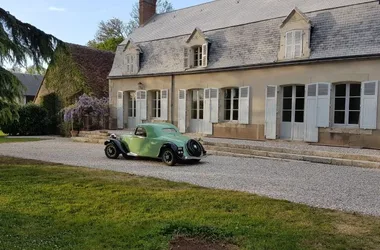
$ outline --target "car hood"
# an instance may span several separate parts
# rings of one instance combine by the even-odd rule
[[[165,141],[174,143],[178,146],[183,147],[190,139],[189,137],[179,134],[169,134],[158,137],[162,140],[166,140]]]

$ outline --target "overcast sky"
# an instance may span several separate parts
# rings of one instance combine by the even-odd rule
[[[101,20],[107,20],[113,17],[119,18],[125,21],[129,21],[129,16],[134,0],[32,0],[0,0],[0,7],[8,11],[22,21],[29,23],[46,32],[51,34],[64,41],[84,45],[93,38],[96,32],[98,24]],[[175,9],[178,9],[203,3],[211,1],[212,0],[171,0]]]

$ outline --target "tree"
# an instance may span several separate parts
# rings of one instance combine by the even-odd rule
[[[40,66],[38,69],[35,65],[31,65],[33,66],[27,66],[25,69],[25,73],[30,74],[32,74],[45,75],[46,71],[46,69],[45,68]]]
[[[130,19],[128,23],[126,25],[126,35],[129,36],[139,25],[139,2],[135,2],[133,5],[132,10],[130,14]],[[160,14],[172,11],[174,9],[172,3],[167,0],[158,0],[157,3],[157,13]]]
[[[113,18],[107,21],[102,21],[99,23],[98,30],[96,34],[95,39],[89,41],[87,45],[94,48],[104,50],[115,52],[118,45],[136,29],[139,25],[139,3],[138,1],[133,4],[132,10],[130,14],[130,19],[127,24],[121,20],[117,18]],[[157,0],[157,14],[165,13],[173,10],[173,5],[167,0]]]
[[[0,9],[0,65],[4,65],[4,63],[12,63],[17,66],[22,66],[26,64],[28,57],[32,60],[34,65],[38,67],[44,62],[48,63],[48,61],[52,58],[56,46],[62,42],[53,36],[45,33],[44,32],[29,24],[22,22],[8,12],[1,8]],[[12,121],[18,118],[17,107],[17,100],[22,97],[24,89],[20,81],[10,72],[1,66],[0,67],[0,126]]]

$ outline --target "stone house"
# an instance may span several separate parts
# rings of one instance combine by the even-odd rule
[[[328,145],[368,147],[380,149],[380,135],[379,82],[380,76],[379,1],[369,0],[290,0],[286,1],[250,0],[219,0],[163,14],[155,14],[156,0],[140,0],[140,27],[127,39],[119,45],[109,77],[109,94],[111,106],[112,128],[133,128],[140,122],[170,122],[178,126],[181,132],[190,132],[206,134],[218,137],[257,140],[273,140],[278,139],[311,142]]]
[[[26,104],[30,102],[33,102],[41,85],[44,76],[40,75],[24,73],[13,72],[13,73],[18,79],[21,82],[25,89],[22,99],[18,102],[22,105]]]

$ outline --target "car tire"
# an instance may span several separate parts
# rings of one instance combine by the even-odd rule
[[[169,166],[173,166],[176,165],[177,161],[177,158],[173,151],[174,150],[169,149],[165,149],[162,154],[162,160],[165,164]]]
[[[111,143],[107,145],[105,149],[105,153],[107,157],[107,158],[112,159],[117,159],[119,157],[120,153],[119,149],[112,143]]]

